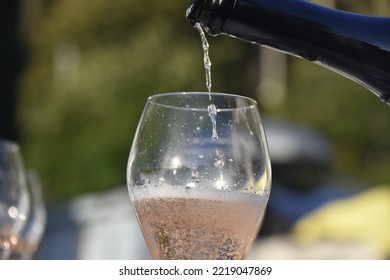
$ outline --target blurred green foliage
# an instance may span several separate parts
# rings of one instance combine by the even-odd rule
[[[197,31],[185,20],[185,11],[190,1],[124,0],[111,1],[95,0],[25,0],[24,36],[29,52],[29,62],[19,88],[19,119],[22,147],[27,167],[36,169],[41,177],[47,198],[53,200],[68,198],[81,193],[104,190],[125,184],[127,158],[138,121],[148,96],[161,92],[206,90],[201,43]],[[387,146],[390,140],[390,108],[382,103],[365,89],[342,77],[320,67],[295,58],[290,58],[289,71],[288,98],[281,106],[272,109],[262,108],[264,114],[295,120],[321,129],[327,133],[336,145],[336,166],[340,172],[346,172],[363,180],[389,182],[390,150]],[[213,90],[255,96],[257,76],[258,47],[221,36],[210,39],[210,54],[213,65],[212,74]]]
[[[272,115],[278,116],[317,128],[324,132],[332,141],[335,147],[335,169],[338,174],[354,177],[359,181],[369,184],[386,183],[390,181],[390,175],[388,167],[390,166],[390,151],[389,147],[390,139],[390,107],[383,103],[366,89],[340,75],[314,64],[301,60],[291,60],[289,64],[289,74],[288,95],[282,106],[272,111]]]

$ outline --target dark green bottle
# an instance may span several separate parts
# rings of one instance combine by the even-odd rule
[[[324,7],[304,0],[192,0],[186,14],[187,18],[191,24],[200,23],[209,35],[227,35],[253,43],[270,47],[289,54],[303,58],[321,65],[337,72],[357,82],[370,90],[386,103],[390,105],[390,17],[381,17],[352,13]]]

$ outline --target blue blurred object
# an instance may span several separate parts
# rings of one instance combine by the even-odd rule
[[[285,221],[290,224],[294,223],[304,215],[309,212],[319,207],[324,204],[334,200],[348,197],[357,192],[348,189],[348,190],[340,186],[339,188],[334,185],[326,185],[317,187],[310,191],[301,192],[287,186],[282,185],[275,182],[272,187],[272,194],[268,203],[268,211],[272,213],[277,214],[285,218]]]
[[[318,131],[314,129],[295,123],[287,121],[275,119],[264,119],[263,122],[267,137],[272,166],[272,184],[271,193],[263,225],[260,234],[262,235],[287,232],[296,221],[304,215],[326,203],[338,199],[344,198],[356,193],[361,189],[357,186],[346,186],[335,179],[332,169],[333,163],[333,146],[327,137]]]

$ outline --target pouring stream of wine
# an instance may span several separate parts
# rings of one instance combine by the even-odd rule
[[[204,54],[204,65],[206,77],[206,86],[209,92],[211,92],[212,83],[211,82],[211,61],[209,55],[209,45],[204,32],[200,24],[196,22],[195,27],[199,33],[201,38],[202,46]],[[209,97],[210,101],[211,99],[211,94]]]
[[[211,77],[211,62],[209,54],[209,45],[207,39],[203,30],[200,24],[196,22],[195,27],[199,32],[201,39],[204,56],[204,60],[203,58],[206,77],[206,86],[208,90],[209,94],[209,100],[212,100],[211,91],[212,86]],[[214,104],[210,104],[209,106],[208,104],[208,113],[212,123],[212,139],[218,139],[218,135],[216,127],[217,108]]]

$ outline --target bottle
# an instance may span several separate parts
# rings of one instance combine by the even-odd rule
[[[303,0],[192,0],[185,16],[191,24],[200,23],[207,33],[214,36],[222,34],[272,48],[286,53],[306,59],[335,71],[359,83],[377,95],[381,100],[390,105],[390,17],[379,17],[353,13],[325,7]]]

